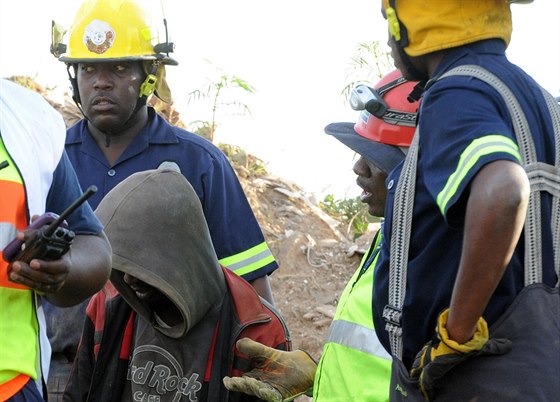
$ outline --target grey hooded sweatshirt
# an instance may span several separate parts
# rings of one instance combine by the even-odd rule
[[[103,223],[113,251],[113,269],[110,280],[125,300],[136,312],[132,342],[132,355],[121,400],[162,401],[195,401],[200,390],[213,335],[220,317],[220,311],[226,291],[225,278],[215,253],[200,202],[195,192],[183,175],[172,170],[151,170],[134,174],[122,182],[106,195],[95,212]],[[135,292],[124,280],[124,274],[129,274],[158,290],[171,301],[180,317],[178,324],[171,325],[154,313],[150,305]]]
[[[234,347],[237,340],[246,337],[281,350],[291,350],[289,333],[282,318],[274,308],[263,301],[251,285],[233,272],[220,266],[214,251],[199,200],[191,186],[181,174],[170,170],[153,170],[134,174],[122,182],[106,195],[96,212],[104,226],[113,249],[113,272],[104,289],[93,296],[88,306],[78,353],[62,399],[66,402],[128,402],[132,401],[151,402],[256,402],[258,398],[241,393],[229,392],[223,385],[223,376],[239,376],[251,369],[250,361]],[[154,288],[158,298],[147,297]]]

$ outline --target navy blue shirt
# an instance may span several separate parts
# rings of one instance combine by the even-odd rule
[[[113,166],[109,165],[104,155],[87,129],[87,124],[84,119],[68,130],[66,145],[66,150],[75,169],[82,187],[86,188],[90,185],[96,185],[99,190],[90,200],[90,204],[95,209],[103,197],[120,182],[134,173],[171,164],[177,166],[193,187],[200,199],[217,255],[221,263],[249,281],[268,274],[275,270],[278,266],[265,241],[263,235],[237,177],[225,155],[213,144],[201,137],[169,124],[149,107],[149,122],[118,159]]]
[[[67,350],[69,339],[73,339],[70,343],[77,345],[81,333],[81,329],[85,312],[85,302],[76,307],[64,308],[56,307],[43,298],[43,305],[47,322],[47,332],[54,350],[56,346],[58,353]],[[53,174],[53,180],[46,201],[46,210],[60,215],[69,206],[82,195],[82,191],[78,179],[66,153],[63,152],[61,159]],[[98,233],[102,231],[102,226],[87,201],[66,218],[70,229],[77,234],[85,235]],[[67,322],[67,318],[72,316],[72,312],[80,310],[81,318],[73,320],[74,326]],[[59,333],[55,338],[54,332]]]
[[[418,118],[420,133],[419,155],[409,256],[406,294],[402,315],[403,343],[403,361],[408,368],[421,347],[432,338],[439,313],[449,306],[453,287],[461,255],[466,201],[471,180],[488,163],[499,160],[521,161],[509,113],[501,96],[487,84],[473,77],[447,77],[429,86],[424,94]],[[512,90],[526,114],[535,144],[538,160],[554,164],[554,143],[552,125],[542,94],[537,84],[519,68],[508,61],[505,55],[505,44],[499,40],[487,40],[450,50],[436,71],[435,77],[459,65],[475,64],[485,68],[499,77]],[[388,197],[383,232],[385,240],[375,273],[373,302],[375,327],[385,348],[391,350],[381,314],[388,300],[389,260],[394,194],[402,163],[388,177]],[[523,236],[502,278],[483,315],[490,325],[503,313],[524,286],[523,273]],[[553,249],[551,227],[551,196],[543,193],[542,208],[543,235],[542,239],[544,282],[553,287],[556,281],[556,275],[553,269]]]
[[[60,215],[65,210],[77,199],[82,195],[81,188],[73,168],[65,152],[63,152],[61,159],[53,174],[53,180],[46,201],[46,210]],[[70,228],[77,234],[96,234],[102,231],[102,225],[94,214],[89,204],[85,202],[72,213],[66,220]]]

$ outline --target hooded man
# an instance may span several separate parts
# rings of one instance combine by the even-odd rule
[[[282,321],[269,306],[265,306],[251,285],[220,265],[216,256],[198,196],[184,176],[174,170],[152,170],[134,174],[115,187],[101,202],[96,213],[104,225],[113,249],[113,270],[110,283],[92,299],[87,309],[87,319],[74,367],[63,399],[70,401],[135,401],[139,400],[212,401],[255,400],[251,399],[231,399],[221,380],[224,375],[240,375],[242,368],[233,344],[239,335],[246,336],[275,348],[289,349],[290,345]]]

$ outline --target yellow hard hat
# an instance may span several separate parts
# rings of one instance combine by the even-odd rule
[[[91,62],[104,62],[118,60],[134,61],[139,60],[158,60],[164,64],[178,65],[178,63],[167,54],[173,50],[173,44],[166,42],[160,43],[158,30],[153,24],[150,16],[146,8],[141,6],[139,0],[86,0],[79,9],[72,25],[69,30],[69,41],[65,48],[59,44],[53,43],[53,48],[58,49],[58,60],[68,63]]]
[[[512,20],[509,0],[383,0],[383,5],[388,22],[390,35],[409,56],[418,56],[445,49],[456,47],[481,40],[493,38],[501,39],[508,45],[511,39],[512,27]]]

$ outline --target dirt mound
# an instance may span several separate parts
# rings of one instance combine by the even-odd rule
[[[314,358],[319,358],[326,335],[342,290],[356,269],[365,250],[371,241],[373,234],[366,234],[354,242],[341,232],[341,224],[321,211],[313,198],[296,185],[282,179],[270,176],[257,177],[253,179],[245,178],[240,173],[240,179],[269,245],[281,268],[270,277],[276,304],[289,325],[295,348],[306,349]]]

